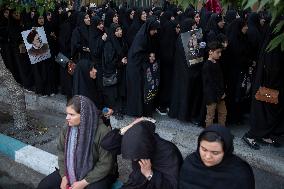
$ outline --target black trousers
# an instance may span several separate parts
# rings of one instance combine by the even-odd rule
[[[38,189],[60,189],[61,180],[62,180],[58,170],[55,171],[43,179],[39,184],[37,188]],[[110,189],[112,185],[115,181],[115,177],[113,176],[107,176],[101,180],[93,183],[91,183],[84,189]]]

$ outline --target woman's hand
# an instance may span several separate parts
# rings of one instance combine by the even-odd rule
[[[139,163],[141,171],[142,174],[147,178],[151,175],[153,174],[152,167],[150,159],[140,159],[138,163]]]
[[[65,176],[61,178],[63,179],[62,180],[60,185],[60,189],[67,189],[67,187],[68,181],[66,176]]]
[[[70,187],[73,189],[83,189],[89,184],[84,178],[83,180],[72,183],[74,184]]]
[[[102,40],[105,41],[106,41],[107,37],[107,34],[105,32],[102,37]]]

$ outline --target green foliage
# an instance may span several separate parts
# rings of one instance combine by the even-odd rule
[[[195,6],[197,5],[198,0],[178,0],[177,2],[178,6],[181,6],[184,10],[191,4]]]
[[[55,8],[55,0],[34,0],[30,3],[28,3],[24,4],[22,1],[18,0],[0,0],[0,6],[5,5],[3,4],[8,5],[13,9],[15,9],[20,12],[24,10],[27,12],[30,12],[32,6],[36,8],[39,15],[42,16],[44,12],[46,12],[50,10],[54,10]]]

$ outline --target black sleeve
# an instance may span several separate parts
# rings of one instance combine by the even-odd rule
[[[101,146],[106,150],[111,152],[113,155],[117,155],[121,154],[121,149],[122,135],[120,135],[119,130],[120,129],[115,129],[111,131],[102,139],[101,144]]]
[[[79,29],[75,29],[72,33],[71,42],[71,58],[75,58],[73,57],[76,56],[77,53],[81,52],[81,51],[83,47],[81,43],[80,36],[80,34],[78,30]]]

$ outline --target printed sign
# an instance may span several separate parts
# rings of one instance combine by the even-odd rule
[[[31,64],[35,64],[42,61],[47,59],[51,57],[50,51],[46,36],[45,32],[43,27],[35,27],[30,30],[24,31],[21,33],[30,59]]]

